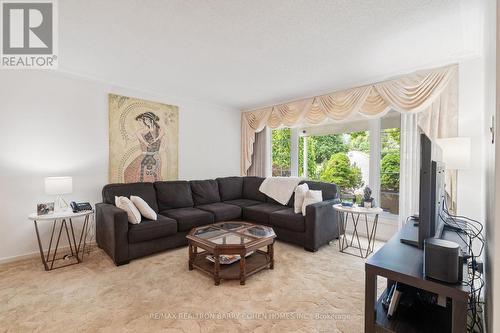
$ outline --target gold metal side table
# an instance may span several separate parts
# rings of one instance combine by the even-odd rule
[[[360,255],[361,258],[365,258],[373,252],[378,222],[379,214],[384,211],[380,208],[367,208],[355,206],[351,207],[343,206],[340,204],[333,205],[333,206],[338,215],[339,219],[338,227],[339,229],[339,250],[344,253],[356,255],[345,251],[347,248],[351,247],[359,249]],[[366,233],[368,240],[368,245],[366,249],[361,246],[358,231],[358,227],[360,223],[360,218],[363,214],[366,229]],[[348,240],[345,232],[347,228],[349,219],[352,221],[353,231],[350,241]],[[369,228],[368,221],[368,215],[374,215],[374,220],[371,229]],[[357,245],[352,243],[356,237]]]
[[[87,241],[87,237],[89,233],[90,221],[94,216],[94,210],[74,213],[70,210],[66,211],[56,212],[52,214],[42,215],[38,215],[34,212],[27,217],[33,221],[37,238],[41,259],[45,269],[47,271],[72,265],[77,264],[83,261],[83,257]],[[52,225],[50,239],[47,252],[44,251],[38,225],[42,221],[52,221]],[[69,254],[57,256],[63,230],[68,242],[70,250]],[[79,236],[79,242],[77,243],[72,219],[82,217],[84,220],[82,230]],[[54,267],[55,261],[70,259],[72,262],[62,265],[57,265]],[[55,247],[52,249],[53,244]]]

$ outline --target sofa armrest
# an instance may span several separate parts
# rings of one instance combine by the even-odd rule
[[[98,203],[96,206],[96,239],[98,246],[104,250],[113,260],[116,265],[119,265],[128,263],[129,257],[128,234],[128,220],[127,213],[122,209],[110,204]]]
[[[322,246],[339,237],[338,222],[338,217],[333,207],[333,205],[337,203],[338,199],[327,200],[306,206],[305,227],[305,249],[311,251],[317,251]]]

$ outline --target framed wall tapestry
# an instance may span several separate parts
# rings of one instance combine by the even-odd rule
[[[174,180],[178,178],[178,107],[119,95],[109,94],[109,179],[110,183],[150,182],[161,180]]]

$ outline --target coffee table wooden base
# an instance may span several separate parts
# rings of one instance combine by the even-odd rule
[[[213,277],[215,285],[219,285],[221,280],[230,280],[239,279],[241,285],[244,285],[246,278],[258,272],[267,268],[274,269],[273,250],[273,246],[270,245],[267,252],[259,250],[247,257],[232,264],[227,265],[217,264],[210,261],[205,257],[211,253],[205,251],[197,253],[192,252],[192,260],[189,264],[189,269],[192,270],[195,268]]]
[[[227,221],[204,226],[193,228],[187,236],[189,249],[189,270],[196,268],[212,276],[216,285],[220,285],[220,280],[239,279],[241,285],[244,285],[247,278],[255,273],[267,268],[274,269],[274,243],[276,235],[272,228],[241,221]],[[221,264],[220,257],[224,255],[238,255],[240,260],[231,264]],[[213,256],[214,262],[207,259],[208,254]],[[268,249],[264,252],[262,249]]]

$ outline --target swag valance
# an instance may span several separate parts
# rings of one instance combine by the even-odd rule
[[[267,126],[273,129],[281,127],[295,127],[305,125],[316,125],[328,120],[333,121],[340,121],[348,119],[355,114],[373,118],[382,117],[391,109],[403,113],[419,113],[418,123],[422,130],[432,138],[452,137],[457,135],[458,96],[457,91],[458,69],[457,64],[435,69],[417,72],[386,81],[305,99],[245,112],[242,113],[241,131],[242,135],[241,160],[241,175],[246,175],[252,163],[253,146],[256,133],[261,131]]]

